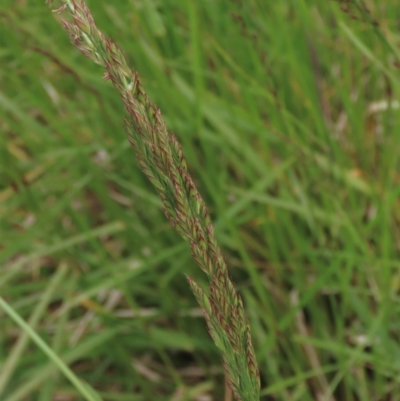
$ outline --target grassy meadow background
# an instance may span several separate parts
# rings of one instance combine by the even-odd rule
[[[368,2],[370,15],[345,2],[310,0],[283,1],[175,0],[90,0],[89,5],[101,30],[120,45],[134,69],[139,72],[144,88],[182,144],[191,173],[210,210],[233,279],[245,302],[262,379],[262,401],[389,401],[400,400],[400,219],[399,198],[400,112],[397,100],[400,84],[400,9],[396,0]],[[231,400],[225,386],[220,356],[206,330],[205,322],[186,281],[185,273],[203,283],[206,279],[191,258],[189,247],[167,223],[155,191],[141,172],[124,132],[123,105],[109,82],[103,82],[101,69],[77,51],[43,0],[1,0],[0,9],[0,295],[82,380],[94,387],[104,401],[185,400]],[[78,401],[84,398],[27,335],[0,307],[0,401]]]

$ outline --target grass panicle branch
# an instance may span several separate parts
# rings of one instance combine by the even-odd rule
[[[129,67],[121,50],[112,40],[106,38],[97,28],[90,11],[84,1],[63,0],[60,8],[55,11],[61,14],[69,13],[68,20],[62,19],[63,25],[77,48],[86,56],[105,69],[104,79],[111,81],[121,97],[128,115],[126,119],[126,129],[129,139],[135,150],[141,168],[155,187],[162,202],[165,215],[181,236],[189,242],[192,254],[199,266],[208,276],[210,284],[208,294],[192,279],[188,278],[191,289],[203,309],[211,336],[223,355],[224,365],[231,389],[238,401],[255,401],[259,399],[260,380],[248,323],[246,319],[243,304],[230,279],[225,261],[216,239],[208,211],[188,172],[186,162],[181,147],[174,135],[168,132],[160,111],[148,98],[142,87],[137,73]]]

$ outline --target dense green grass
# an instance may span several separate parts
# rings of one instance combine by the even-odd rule
[[[397,102],[400,83],[400,70],[396,68],[400,10],[395,0],[370,3],[372,16],[381,23],[377,30],[366,18],[355,20],[334,1],[301,0],[289,2],[215,0],[211,1],[117,1],[93,0],[88,2],[101,29],[120,44],[154,103],[160,107],[169,127],[181,141],[191,172],[210,209],[234,281],[244,300],[251,326],[261,374],[263,400],[302,401],[396,400],[400,398],[400,334],[399,187],[400,113]],[[221,400],[225,390],[220,356],[206,331],[204,320],[185,279],[185,272],[201,282],[205,278],[192,261],[188,247],[165,221],[156,193],[139,169],[124,132],[122,103],[110,84],[101,80],[101,71],[75,49],[43,1],[3,0],[0,5],[0,218],[0,295],[75,373],[98,391],[104,401],[143,400]],[[83,396],[17,324],[0,308],[0,401],[83,400]]]

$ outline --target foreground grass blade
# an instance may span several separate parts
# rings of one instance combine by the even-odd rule
[[[58,287],[60,283],[66,276],[67,268],[65,264],[57,270],[41,298],[39,303],[35,307],[34,311],[30,317],[28,323],[30,327],[34,330],[36,326],[43,314],[54,292]],[[0,395],[1,395],[9,379],[12,375],[28,343],[29,337],[26,331],[21,333],[20,337],[19,337],[2,368],[2,373],[0,376]]]
[[[21,317],[0,295],[0,306],[10,317],[36,344],[55,364],[70,381],[84,398],[88,401],[99,401],[100,397],[96,393],[94,389],[87,384],[82,382],[57,355],[29,325]]]
[[[192,254],[201,269],[207,274],[210,285],[208,294],[190,278],[188,280],[192,291],[204,311],[209,330],[215,343],[222,353],[229,384],[238,401],[255,401],[259,399],[260,380],[248,323],[245,317],[243,304],[229,277],[227,267],[221,251],[217,243],[208,211],[187,170],[186,161],[178,141],[167,129],[160,111],[148,98],[142,87],[137,73],[129,67],[121,50],[113,41],[106,39],[96,26],[90,11],[84,1],[65,1],[57,11],[70,13],[70,20],[63,20],[63,25],[77,48],[87,57],[105,69],[104,79],[111,81],[121,97],[128,115],[126,126],[129,139],[135,150],[142,170],[156,188],[163,205],[163,211],[168,219],[182,237],[189,242]]]

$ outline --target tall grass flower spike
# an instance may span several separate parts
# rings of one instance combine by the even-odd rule
[[[222,354],[226,373],[230,386],[237,401],[258,401],[260,385],[259,374],[251,338],[249,325],[246,319],[242,301],[229,277],[226,263],[216,240],[212,223],[207,209],[188,172],[186,162],[180,145],[174,135],[168,131],[160,111],[150,100],[142,88],[138,74],[129,67],[121,50],[112,40],[108,39],[99,31],[85,2],[80,0],[61,0],[62,5],[55,12],[69,15],[68,19],[62,19],[63,25],[75,46],[87,57],[104,68],[104,79],[111,81],[119,93],[127,112],[126,129],[129,140],[135,150],[141,169],[155,187],[162,202],[164,213],[173,226],[183,238],[189,242],[192,255],[201,269],[205,272],[209,280],[209,288],[206,292],[193,279],[187,278],[191,289],[204,312],[210,334]]]

